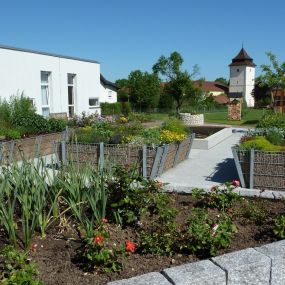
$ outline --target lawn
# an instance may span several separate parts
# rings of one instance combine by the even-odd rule
[[[223,112],[207,113],[204,114],[205,118],[205,122],[210,123],[224,124],[237,125],[244,125],[255,126],[260,118],[265,114],[266,110],[264,109],[257,109],[249,108],[245,115],[241,118],[243,119],[239,121],[231,121],[227,120],[227,112]]]

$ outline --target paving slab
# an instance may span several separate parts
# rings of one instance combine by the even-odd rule
[[[153,272],[151,273],[150,273],[127,279],[120,280],[108,283],[106,284],[109,285],[171,285],[171,283],[161,274],[157,272]]]
[[[212,258],[213,262],[219,266],[227,272],[227,285],[239,285],[243,284],[254,285],[263,285],[270,284],[271,260],[270,258],[252,248],[242,250],[235,252]]]
[[[165,275],[169,277],[173,284],[178,285],[226,285],[226,273],[221,268],[217,266],[209,260],[199,261],[201,262],[190,263],[179,266],[166,269],[163,271]]]
[[[285,240],[284,240],[277,242],[266,245],[259,247],[254,248],[258,251],[271,258],[272,262],[271,273],[271,284],[274,285],[284,285],[285,283]]]
[[[235,132],[230,136],[209,150],[193,149],[190,151],[189,158],[179,164],[175,167],[163,173],[159,179],[167,183],[182,183],[188,185],[189,187],[210,188],[214,185],[235,179],[238,179],[237,171],[234,162],[231,147],[237,144],[247,129],[242,129]]]

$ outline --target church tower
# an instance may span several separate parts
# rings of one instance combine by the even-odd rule
[[[254,88],[255,82],[255,69],[256,65],[254,64],[253,60],[247,53],[243,47],[242,48],[236,57],[232,59],[232,63],[229,65],[230,69],[230,77],[229,96],[231,99],[238,98],[243,98],[246,102],[248,107],[254,107],[254,97],[252,96],[252,92]]]

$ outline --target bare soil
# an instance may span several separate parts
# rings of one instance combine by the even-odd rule
[[[93,285],[105,284],[114,280],[128,278],[138,275],[150,272],[163,270],[165,268],[174,266],[199,260],[198,256],[186,254],[175,254],[169,257],[165,256],[141,255],[137,253],[131,254],[123,259],[123,270],[119,273],[92,273],[84,272],[75,257],[78,249],[82,245],[79,237],[72,224],[72,221],[67,221],[65,225],[58,226],[52,229],[45,239],[36,236],[33,242],[38,244],[37,252],[31,252],[30,256],[37,264],[43,284],[48,285],[95,284]],[[277,215],[285,213],[285,206],[283,201],[264,200],[254,199],[254,204],[266,214],[266,218],[261,218],[254,220],[248,219],[245,214],[241,214],[244,210],[241,202],[232,208],[232,214],[233,222],[236,224],[238,231],[234,236],[229,248],[220,252],[220,254],[226,253],[250,247],[259,246],[276,240],[273,233],[273,220]],[[196,201],[189,195],[169,194],[173,196],[175,205],[178,209],[177,221],[180,227],[188,217],[192,207],[196,205]],[[128,238],[138,243],[136,232],[132,228],[122,229],[112,224],[112,242],[119,242]],[[0,246],[5,242],[0,233]],[[216,210],[211,210],[214,214]]]

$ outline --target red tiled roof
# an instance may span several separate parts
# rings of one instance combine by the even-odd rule
[[[221,92],[228,93],[229,87],[219,82],[211,81],[206,81],[198,80],[193,82],[194,86],[194,87],[199,88],[206,92]]]
[[[223,105],[224,104],[228,104],[230,100],[229,99],[226,95],[220,95],[216,96],[212,96],[215,101],[219,104]]]

